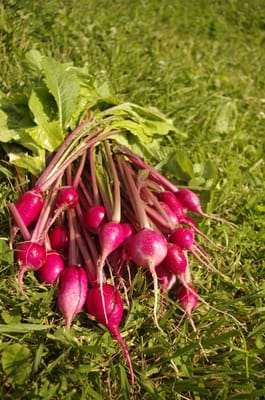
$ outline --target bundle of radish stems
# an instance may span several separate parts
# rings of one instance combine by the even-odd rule
[[[69,134],[56,152],[49,161],[45,169],[31,187],[27,187],[16,202],[9,204],[12,220],[10,244],[15,249],[15,259],[19,266],[18,279],[18,287],[22,294],[27,297],[23,287],[23,278],[26,271],[33,270],[40,282],[56,286],[57,305],[65,320],[65,327],[69,329],[76,315],[84,309],[88,316],[106,327],[121,346],[124,356],[127,361],[132,384],[135,379],[129,352],[119,329],[123,316],[123,297],[128,302],[127,290],[132,284],[131,276],[139,267],[152,277],[154,293],[153,319],[156,326],[160,329],[158,316],[160,303],[158,298],[177,285],[177,301],[196,331],[191,312],[196,306],[199,298],[191,274],[187,257],[191,255],[208,268],[215,270],[206,251],[196,239],[198,235],[211,242],[209,238],[198,229],[195,222],[190,215],[194,212],[202,217],[218,219],[215,215],[208,215],[202,211],[199,198],[194,192],[187,188],[179,188],[128,148],[120,144],[115,138],[116,130],[108,130],[107,117],[101,121],[90,117]]]

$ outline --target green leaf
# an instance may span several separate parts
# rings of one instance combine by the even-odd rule
[[[60,126],[62,131],[66,129],[73,113],[75,112],[79,102],[78,100],[80,87],[79,80],[75,71],[71,63],[62,64],[58,62],[52,58],[46,57],[42,57],[42,67],[44,75],[44,80],[50,92],[53,96],[57,104],[59,115]]]
[[[7,324],[0,324],[0,332],[3,333],[25,333],[37,331],[46,330],[51,328],[51,326],[49,325],[32,324],[28,323],[11,323]]]
[[[181,171],[189,177],[191,178],[194,176],[193,167],[192,163],[185,153],[181,151],[177,151],[175,155],[175,159],[181,170]]]
[[[9,247],[6,241],[1,238],[0,239],[0,260],[3,261],[11,263],[13,262],[13,252]]]
[[[43,169],[45,164],[45,150],[38,149],[38,154],[34,155],[30,155],[28,152],[24,151],[21,147],[14,144],[4,144],[3,147],[9,158],[10,163],[26,170],[35,176],[38,176]]]
[[[42,148],[51,152],[55,151],[59,146],[62,142],[64,137],[63,136],[59,123],[59,121],[53,121],[48,123],[47,123],[42,126],[40,125],[33,128],[27,130],[28,135],[33,139],[35,143],[36,143]]]
[[[42,61],[42,57],[41,53],[37,50],[35,49],[31,49],[33,50],[28,51],[25,56],[25,65],[27,70],[32,74],[39,74],[41,70]]]
[[[56,111],[56,105],[52,96],[49,92],[47,88],[43,87],[37,87],[32,89],[32,91],[28,101],[28,106],[34,117],[34,122],[38,125],[43,125],[49,122],[55,118],[58,119],[58,115]]]
[[[120,119],[115,117],[114,123],[111,125],[115,128],[119,128],[127,130],[138,137],[142,141],[149,142],[153,139],[155,135],[161,136],[162,135],[166,135],[170,132],[176,131],[172,121],[172,120],[166,118],[164,115],[154,108],[145,108],[137,105],[133,103],[128,102],[120,105],[116,107],[111,108],[105,113],[108,114],[114,115],[122,117]]]
[[[30,351],[27,347],[22,345],[18,343],[15,343],[10,345],[5,348],[2,354],[2,368],[5,373],[15,385],[22,385],[28,378],[31,372],[31,359],[30,361],[31,356]]]
[[[12,141],[17,140],[19,136],[18,135],[17,131],[14,129],[9,129],[8,126],[8,115],[2,110],[0,110],[0,142],[6,143]]]

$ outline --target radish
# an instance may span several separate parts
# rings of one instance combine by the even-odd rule
[[[187,267],[187,259],[181,247],[173,243],[168,243],[166,256],[162,262],[163,265],[169,270],[173,273],[180,277],[181,280],[185,272]]]
[[[68,248],[69,240],[69,235],[67,227],[64,225],[55,225],[51,230],[49,234],[50,243],[52,248],[60,251],[65,250]]]
[[[163,262],[156,267],[156,272],[158,280],[159,281],[161,281],[162,288],[161,291],[163,295],[166,291],[168,291],[175,285],[176,281],[176,274],[175,274],[171,271],[165,267],[164,263]]]
[[[132,261],[141,266],[149,270],[153,278],[155,299],[154,308],[154,320],[157,327],[161,330],[158,323],[157,318],[158,290],[158,281],[155,267],[156,268],[163,260],[166,256],[167,252],[167,242],[164,236],[158,232],[153,230],[149,228],[144,228],[139,231],[131,236],[128,241],[128,254]]]
[[[188,287],[184,286],[180,287],[177,293],[177,298],[179,302],[180,305],[185,312],[185,314],[188,318],[191,324],[194,331],[196,331],[196,328],[192,318],[192,313],[193,309],[197,306],[198,301],[198,297],[196,291],[196,290],[192,284],[188,284]]]
[[[37,276],[39,280],[40,281],[49,284],[54,284],[57,280],[64,269],[65,265],[63,257],[57,252],[53,250],[51,250],[47,252],[46,256],[46,260],[45,262],[41,268],[37,270]]]
[[[131,224],[129,223],[124,223],[126,222],[122,223],[121,223],[123,230],[123,236],[124,240],[127,240],[133,233],[133,228]]]
[[[222,222],[225,222],[233,226],[235,225],[217,216],[212,214],[208,214],[202,211],[201,204],[200,200],[196,193],[192,191],[189,189],[180,189],[175,195],[180,202],[182,203],[183,207],[190,211],[195,213],[203,217],[211,219]]]
[[[95,318],[96,322],[100,323],[106,327],[121,346],[123,353],[123,355],[127,362],[129,367],[131,379],[132,384],[134,384],[134,374],[132,365],[128,350],[126,345],[120,333],[119,328],[123,315],[123,303],[120,295],[118,291],[111,285],[105,283],[102,285],[102,289],[98,286],[91,288],[88,291],[86,302],[86,307],[87,313],[91,316]],[[102,297],[103,292],[104,303],[103,304]]]
[[[24,275],[27,270],[32,270],[36,271],[41,268],[44,264],[46,260],[46,254],[45,250],[42,246],[37,243],[28,241],[30,242],[24,242],[19,244],[15,252],[15,258],[18,263],[20,267],[18,275],[18,286],[22,294],[26,296],[22,288]]]
[[[79,198],[77,191],[72,187],[63,187],[58,193],[56,201],[57,206],[60,207],[66,206],[68,208],[72,208],[76,206],[78,202]]]
[[[177,225],[179,222],[177,215],[177,213],[173,211],[169,205],[165,202],[163,201],[159,201],[160,205],[161,205],[168,216],[173,226]]]
[[[83,221],[85,228],[89,230],[92,233],[98,233],[100,227],[102,223],[106,221],[106,208],[100,205],[94,205],[96,206],[88,207],[83,216]]]
[[[195,238],[195,234],[194,230],[180,227],[178,227],[173,231],[169,237],[169,241],[179,246],[183,249],[190,250],[192,251],[194,244]]]
[[[73,318],[81,311],[85,304],[87,295],[88,287],[88,279],[85,271],[82,267],[75,265],[70,265],[63,270],[60,276],[59,281],[57,295],[57,302],[60,312],[64,315],[66,328],[69,329],[71,325]]]
[[[22,194],[15,204],[15,206],[21,217],[25,225],[28,226],[33,222],[35,221],[39,214],[42,208],[43,204],[43,199],[40,190],[37,188],[35,188]]]
[[[225,275],[218,271],[210,261],[210,256],[206,252],[195,240],[195,233],[193,229],[187,229],[182,227],[178,227],[171,233],[168,240],[181,248],[181,249],[190,251],[193,256],[203,265],[208,268],[224,277],[226,279]]]
[[[105,222],[101,227],[99,231],[100,255],[98,262],[98,281],[102,295],[103,308],[105,308],[103,292],[103,270],[105,262],[107,258],[113,251],[119,247],[124,240],[124,230],[123,225],[119,223],[114,221]],[[105,318],[107,322],[107,313],[105,313]]]
[[[164,191],[160,193],[159,193],[158,197],[160,201],[161,201],[167,204],[175,214],[179,222],[181,222],[185,217],[185,211],[182,202],[176,197],[176,193],[174,193],[170,191]]]

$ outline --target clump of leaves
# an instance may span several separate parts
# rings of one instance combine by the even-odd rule
[[[61,64],[52,58],[41,55],[37,50],[32,50],[27,54],[26,65],[32,73],[34,85],[22,91],[5,95],[2,93],[0,100],[0,144],[8,156],[9,162],[16,167],[37,177],[45,166],[47,156],[58,148],[68,134],[92,112],[94,116],[100,113],[108,108],[109,119],[113,129],[122,130],[122,135],[119,135],[119,141],[133,148],[137,148],[137,153],[149,160],[156,157],[159,152],[160,138],[171,132],[172,135],[179,135],[171,120],[154,108],[146,108],[129,102],[123,103],[114,95],[106,82],[100,83],[84,68],[77,68],[71,63]],[[152,142],[152,146],[147,149],[145,144]],[[36,81],[36,76],[41,77]],[[166,152],[170,151],[169,147]]]

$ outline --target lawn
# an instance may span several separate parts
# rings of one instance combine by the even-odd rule
[[[19,293],[17,283],[17,267],[13,261],[13,252],[8,249],[10,221],[7,203],[15,198],[15,171],[1,146],[0,181],[0,357],[0,399],[42,399],[49,400],[126,399],[257,400],[265,398],[265,280],[264,246],[265,236],[264,152],[265,96],[265,4],[263,0],[242,1],[170,0],[117,0],[110,2],[105,0],[77,1],[49,0],[45,2],[5,0],[0,6],[0,67],[1,97],[19,90],[29,90],[40,78],[32,73],[27,62],[28,52],[35,50],[62,63],[72,62],[78,68],[85,67],[100,83],[108,82],[114,93],[122,100],[156,108],[173,121],[177,132],[173,138],[165,137],[153,160],[154,166],[174,183],[189,186],[200,195],[204,211],[218,215],[235,225],[197,218],[199,228],[224,249],[209,248],[216,266],[227,278],[202,267],[192,258],[191,263],[196,280],[200,283],[199,294],[207,303],[200,302],[192,314],[197,331],[193,331],[188,319],[181,320],[182,312],[176,303],[174,290],[165,295],[165,308],[160,317],[165,336],[155,326],[152,317],[153,300],[152,283],[147,274],[138,273],[134,278],[133,301],[122,322],[121,331],[129,349],[136,377],[135,385],[130,384],[128,370],[120,349],[107,330],[91,321],[82,313],[75,318],[71,330],[65,331],[62,317],[55,304],[54,289],[40,284],[31,271],[25,278],[25,286],[30,302]],[[170,142],[172,152],[165,152]]]

